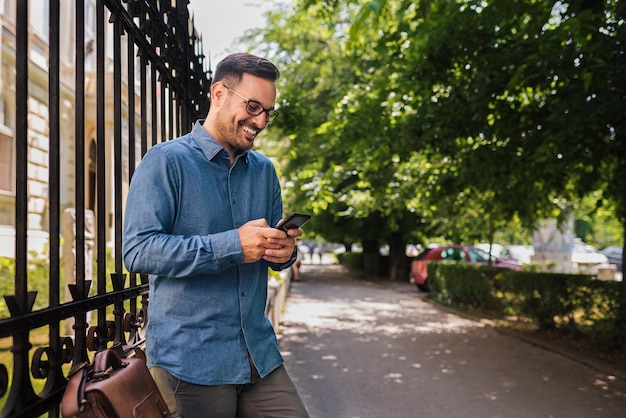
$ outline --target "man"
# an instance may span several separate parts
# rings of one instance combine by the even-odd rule
[[[129,271],[150,274],[150,297],[146,344],[148,366],[172,413],[184,417],[308,417],[307,413],[293,383],[285,370],[273,328],[265,314],[268,267],[278,271],[291,266],[296,259],[295,239],[303,234],[297,228],[284,231],[273,228],[282,217],[281,189],[273,166],[269,159],[251,149],[257,136],[277,114],[274,109],[279,71],[270,61],[248,54],[239,53],[228,56],[217,66],[211,89],[211,106],[205,121],[198,121],[188,135],[152,147],[134,172],[126,207],[124,234],[124,261]]]

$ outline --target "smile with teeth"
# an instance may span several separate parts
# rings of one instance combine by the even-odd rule
[[[242,129],[246,132],[252,135],[256,135],[258,131],[253,129],[248,126],[244,125],[243,127],[242,125]]]

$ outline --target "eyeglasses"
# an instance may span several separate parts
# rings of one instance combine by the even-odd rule
[[[228,91],[235,94],[244,100],[246,104],[246,111],[252,116],[257,116],[264,112],[267,114],[268,124],[275,120],[279,114],[277,110],[272,109],[268,109],[264,108],[260,102],[247,98],[224,84]]]

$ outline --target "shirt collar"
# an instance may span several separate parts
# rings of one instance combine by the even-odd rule
[[[223,151],[228,153],[228,151],[211,135],[205,130],[203,126],[205,119],[198,119],[194,125],[191,133],[207,158],[210,161],[218,154]],[[248,161],[248,151],[246,151],[237,156],[236,160],[241,159],[247,163]]]

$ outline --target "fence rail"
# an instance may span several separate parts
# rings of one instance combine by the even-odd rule
[[[138,160],[151,146],[186,132],[196,119],[206,115],[209,104],[207,96],[211,72],[206,70],[201,39],[195,30],[187,9],[187,1],[131,0],[90,0],[66,3],[76,7],[73,36],[75,53],[72,94],[73,120],[72,139],[67,137],[67,127],[63,126],[62,101],[67,82],[62,75],[67,70],[62,58],[67,45],[63,44],[66,23],[61,13],[60,0],[48,0],[47,56],[48,76],[47,131],[47,222],[50,239],[48,249],[49,269],[48,290],[33,289],[29,264],[29,148],[29,101],[34,75],[30,46],[33,38],[28,1],[16,1],[13,20],[15,33],[15,242],[14,293],[3,296],[11,316],[0,320],[0,340],[8,343],[10,360],[0,356],[0,400],[4,402],[0,417],[42,416],[58,417],[60,399],[67,383],[68,369],[89,359],[89,352],[103,349],[115,343],[133,345],[142,343],[142,327],[146,320],[148,286],[146,277],[124,272],[121,253],[124,194]],[[73,266],[63,265],[65,247],[57,237],[69,237],[61,224],[66,208],[60,197],[68,178],[74,178],[72,204],[75,215]],[[95,120],[95,182],[89,182],[87,161],[91,151],[89,135],[86,130],[89,120]],[[67,283],[62,275],[63,268],[74,270],[74,281]],[[94,241],[95,274],[89,272],[92,254],[87,249]],[[65,336],[62,327],[67,320],[73,323],[73,335]],[[35,333],[46,335],[44,343],[32,341]],[[94,213],[94,229],[90,232],[89,217]],[[41,308],[41,299],[45,292],[49,298]],[[95,54],[94,66],[89,65],[91,54]],[[73,159],[70,173],[65,162]],[[95,20],[95,36],[91,24],[92,15]],[[73,158],[66,155],[73,147]],[[69,299],[63,296],[67,288]]]

